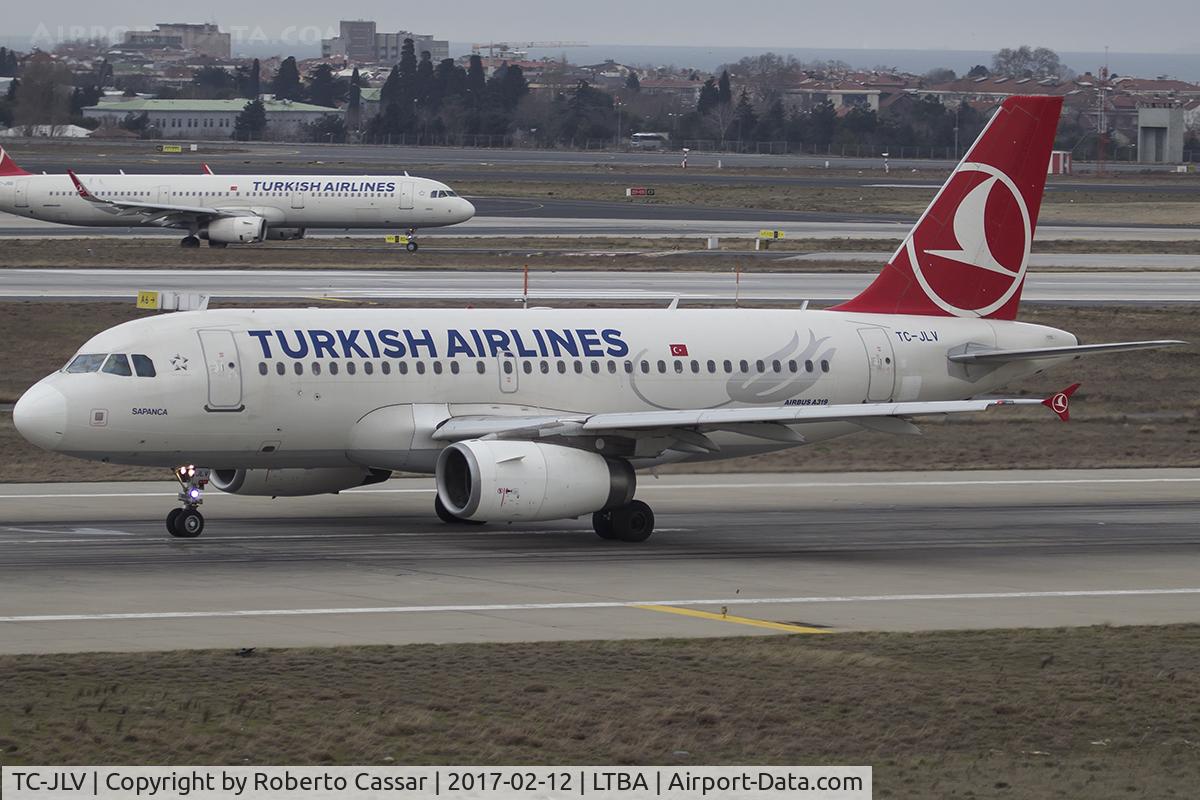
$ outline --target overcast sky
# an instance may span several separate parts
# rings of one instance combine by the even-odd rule
[[[569,0],[430,0],[400,3],[395,0],[358,0],[343,4],[303,0],[246,2],[242,0],[209,0],[205,2],[148,3],[143,0],[61,0],[51,3],[6,3],[0,37],[45,36],[71,38],[72,28],[102,31],[145,27],[161,21],[215,21],[225,30],[244,28],[243,35],[281,41],[311,41],[334,27],[341,15],[378,21],[381,32],[406,29],[460,42],[514,40],[576,40],[608,44],[728,45],[773,48],[789,47],[990,50],[1026,43],[1062,51],[1113,51],[1159,53],[1200,52],[1195,0],[1162,0],[1149,4],[1095,0],[1085,4],[1022,0],[985,3],[951,3],[928,0],[870,0],[848,3],[747,0],[591,0],[586,3]]]

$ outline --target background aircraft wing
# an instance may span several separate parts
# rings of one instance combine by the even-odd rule
[[[983,349],[948,355],[948,360],[958,363],[995,363],[1052,358],[1072,358],[1084,355],[1160,348],[1188,344],[1179,340],[1149,340],[1145,341],[1123,342],[1008,350]]]
[[[217,208],[213,207],[158,203],[136,200],[100,198],[90,192],[73,171],[67,171],[80,197],[95,205],[103,207],[115,215],[135,215],[144,217],[143,221],[154,221],[208,219],[229,216],[239,216],[254,215],[251,211],[244,209]]]

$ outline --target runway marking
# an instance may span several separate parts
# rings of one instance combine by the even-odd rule
[[[831,630],[731,615],[724,613],[719,614],[694,609],[661,605],[642,605],[634,607],[646,610],[668,613],[703,619],[740,624],[756,627],[782,631],[795,634],[829,634]]]
[[[1176,588],[1172,589],[1124,589],[922,594],[781,597],[775,598],[749,598],[743,597],[702,599],[493,604],[369,607],[203,611],[145,612],[0,616],[0,623],[36,623],[70,621],[148,620],[162,619],[231,618],[262,616],[298,616],[358,614],[435,613],[451,612],[476,613],[499,611],[526,611],[639,608],[649,606],[730,606],[878,602],[1068,598],[1164,596],[1175,595],[1200,595],[1200,588]]]
[[[640,483],[639,490],[661,491],[680,490],[811,488],[809,489],[836,488],[918,487],[993,486],[1048,485],[1182,483],[1199,483],[1200,477],[1150,477],[1146,478],[1081,478],[1077,479],[1059,478],[943,480],[806,482],[802,481],[772,482],[672,484]],[[62,493],[0,494],[0,499],[57,499],[163,497],[175,497],[177,492],[96,492],[92,493]],[[351,489],[341,495],[431,493],[437,490],[433,487],[423,488],[397,488]]]

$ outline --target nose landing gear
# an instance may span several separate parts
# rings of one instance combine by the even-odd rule
[[[407,239],[406,248],[408,252],[417,252],[419,246],[416,237],[416,228],[409,228],[407,234]]]
[[[199,536],[204,528],[204,519],[197,507],[203,502],[202,498],[204,487],[209,482],[210,470],[187,465],[174,470],[174,474],[181,487],[177,498],[183,503],[183,507],[174,509],[167,515],[166,522],[167,531],[173,536],[179,538],[194,538]]]

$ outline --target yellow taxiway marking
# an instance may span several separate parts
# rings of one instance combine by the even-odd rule
[[[797,634],[829,634],[831,630],[731,615],[724,613],[715,613],[680,607],[663,605],[636,605],[635,608],[692,617],[747,625]]]

